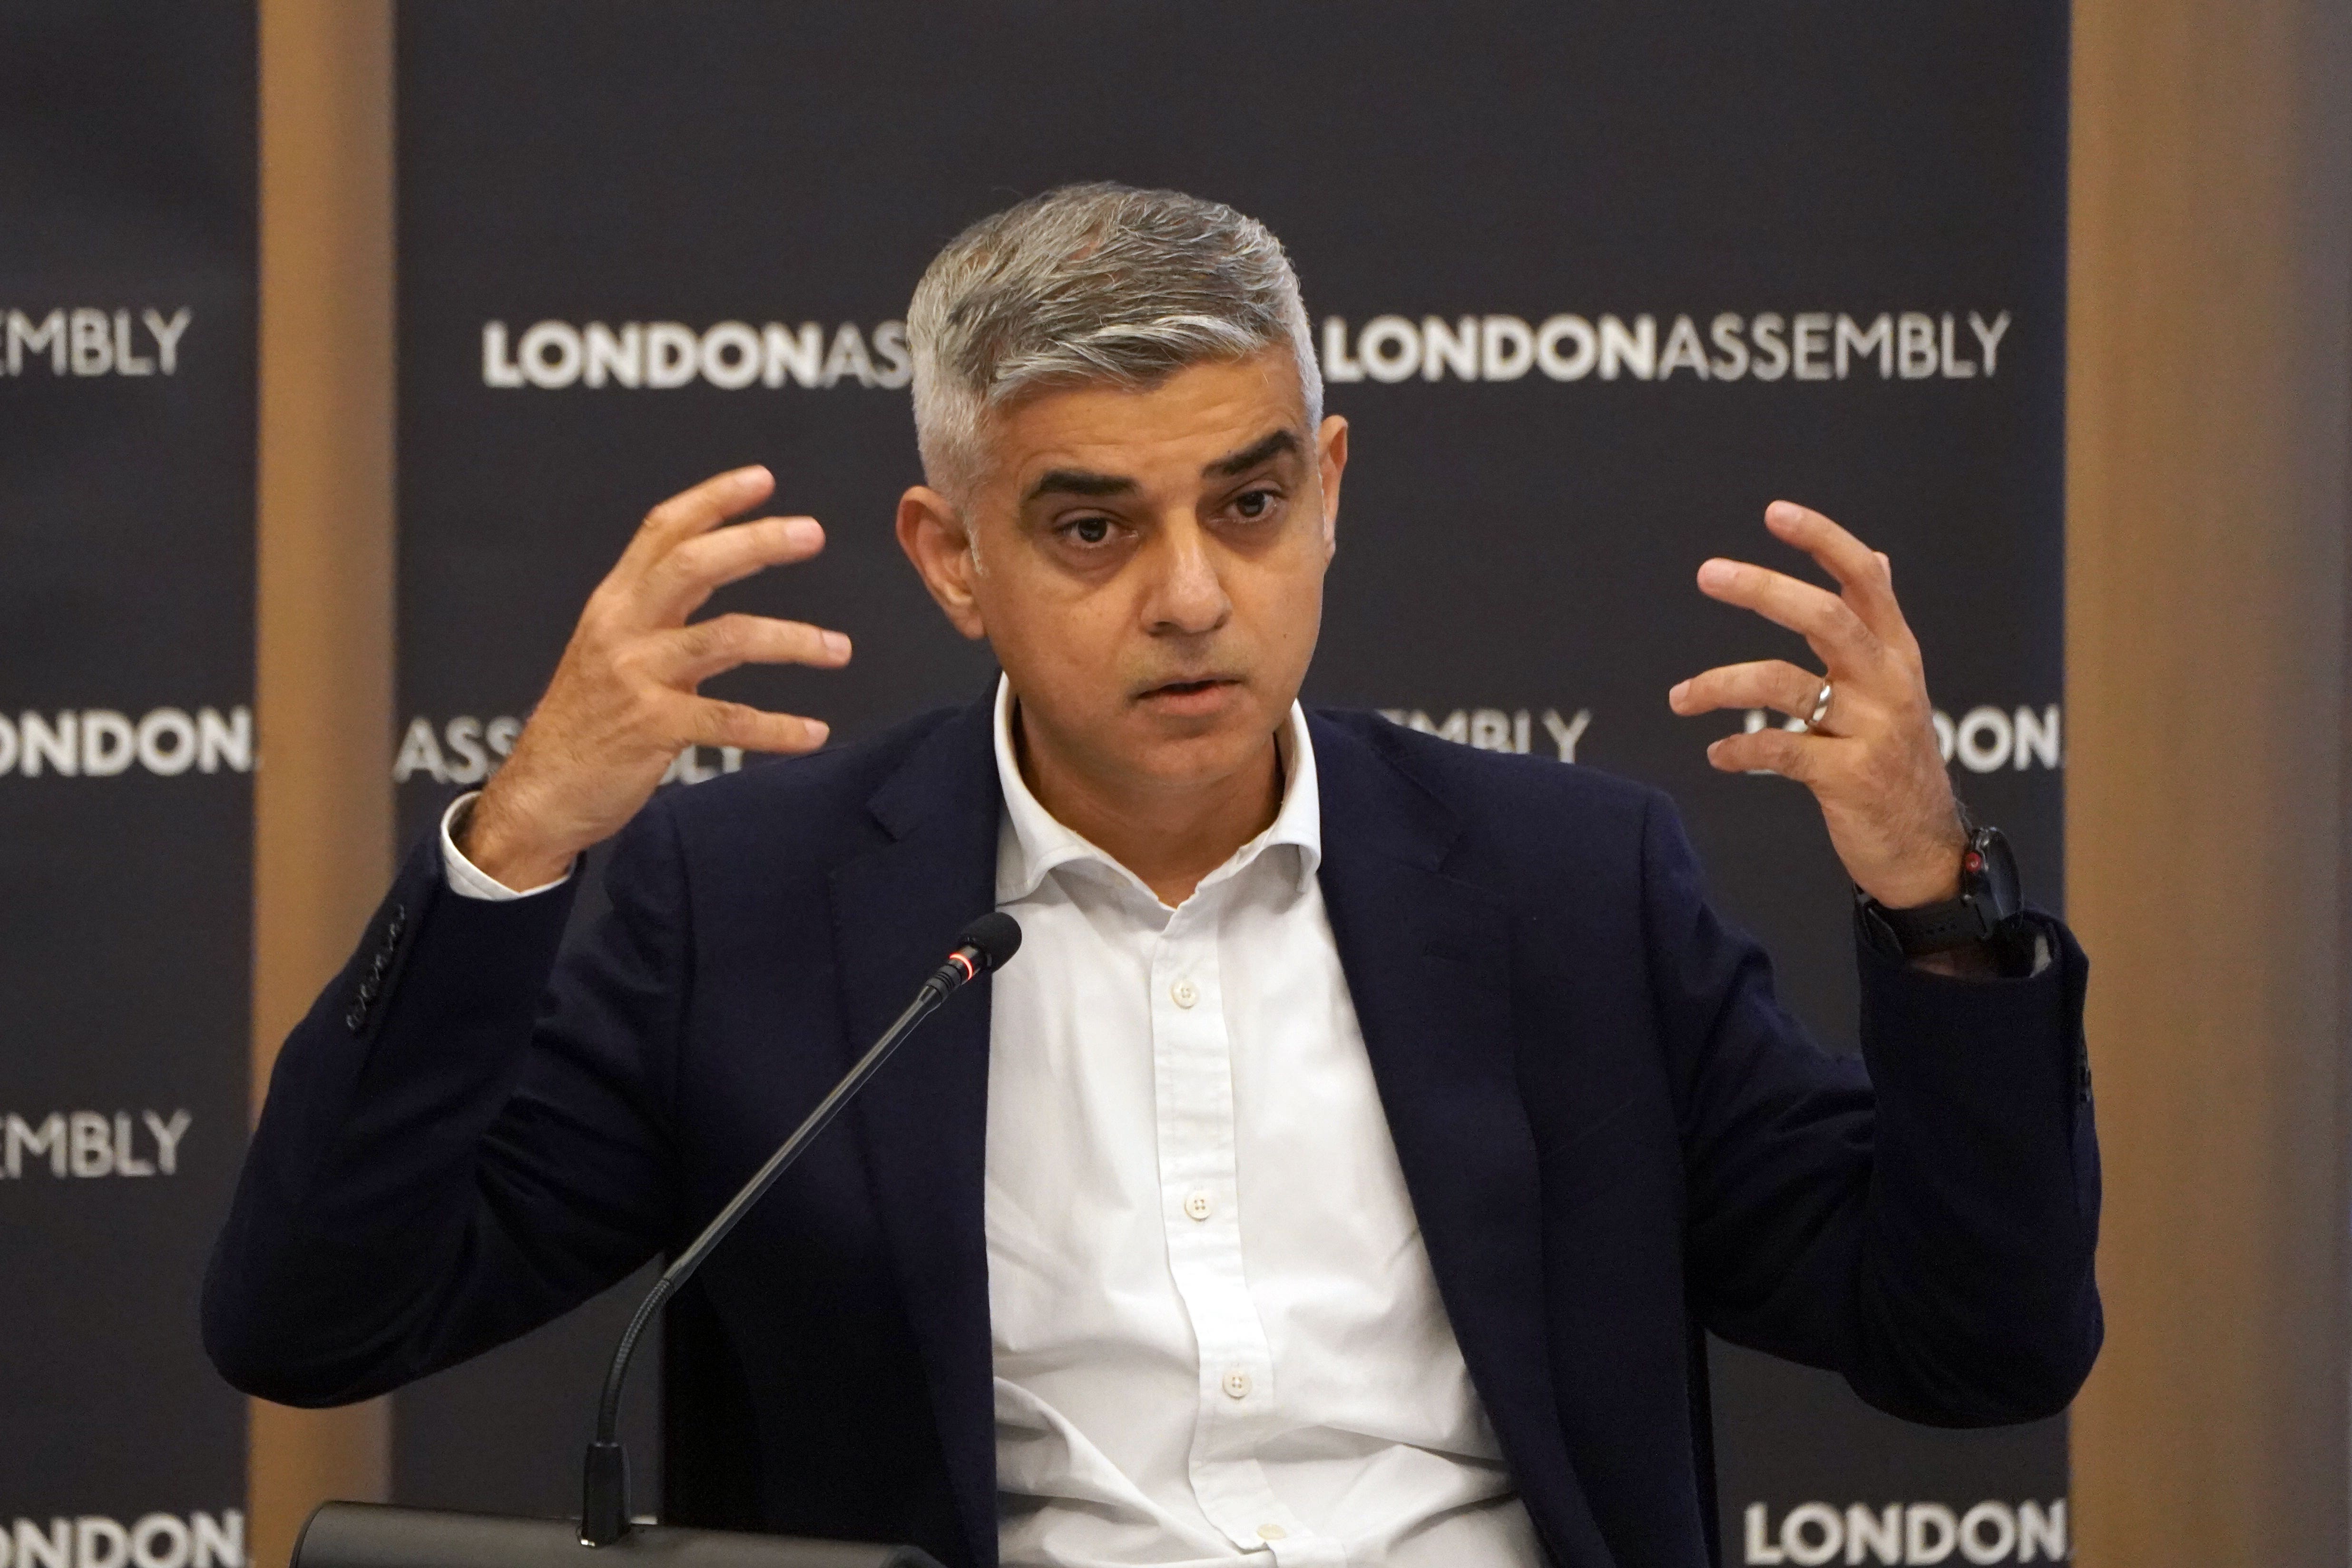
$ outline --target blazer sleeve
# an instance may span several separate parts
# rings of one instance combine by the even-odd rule
[[[2063,923],[2036,913],[2053,958],[2029,979],[1963,979],[1932,974],[1885,957],[1859,941],[1862,1062],[1826,1056],[1775,998],[1767,956],[1709,908],[1695,855],[1669,805],[1654,801],[1644,825],[1644,901],[1655,993],[1676,1081],[1686,1169],[1686,1258],[1694,1310],[1706,1326],[1732,1342],[1841,1373],[1864,1401],[1907,1420],[1972,1426],[2035,1419],[2063,1409],[2087,1375],[2104,1333],[2093,1264],[2101,1194],[2082,1020],[2086,961]]]
[[[204,1288],[203,1331],[208,1354],[233,1385],[279,1403],[317,1406],[368,1398],[525,1333],[630,1274],[669,1238],[675,1190],[666,1085],[687,988],[689,945],[681,856],[658,803],[624,833],[605,880],[612,906],[569,951],[562,940],[576,883],[511,903],[466,899],[447,887],[436,841],[410,854],[353,957],[285,1042]]]

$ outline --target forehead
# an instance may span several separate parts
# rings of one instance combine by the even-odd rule
[[[1187,366],[1149,388],[1133,389],[1103,383],[1052,389],[1019,400],[992,417],[987,436],[993,472],[1000,481],[1010,481],[1017,498],[1042,474],[1061,468],[1147,480],[1199,475],[1202,468],[1285,428],[1307,437],[1303,387],[1288,349],[1275,349],[1244,359]]]

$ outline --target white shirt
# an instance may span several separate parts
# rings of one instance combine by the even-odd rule
[[[1021,956],[993,977],[984,1205],[992,1333],[1002,1557],[1008,1568],[1195,1568],[1250,1562],[1266,1568],[1464,1568],[1540,1563],[1540,1553],[1444,1310],[1397,1161],[1319,890],[1320,812],[1312,745],[1296,704],[1278,740],[1286,782],[1277,818],[1171,910],[1131,873],[1048,815],[1022,779],[1012,748],[1010,687],[999,685],[994,747],[1005,805],[998,843],[997,900],[1024,928]],[[444,824],[449,883],[464,896],[516,898],[458,855]]]

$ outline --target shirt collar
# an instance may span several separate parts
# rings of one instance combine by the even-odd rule
[[[1150,897],[1150,889],[1130,871],[1055,817],[1038,801],[1021,774],[1012,739],[1013,696],[1008,679],[1001,675],[994,705],[993,735],[995,759],[1005,810],[1004,827],[1001,835],[996,893],[999,904],[1029,898],[1054,869],[1073,862],[1091,862],[1108,868]],[[1313,750],[1302,707],[1295,700],[1276,742],[1285,777],[1283,800],[1274,822],[1202,883],[1204,888],[1240,873],[1274,845],[1294,846],[1297,887],[1303,891],[1317,873],[1321,856],[1319,796]]]

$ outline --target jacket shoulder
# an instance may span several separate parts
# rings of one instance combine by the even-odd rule
[[[923,744],[961,713],[957,708],[942,708],[919,715],[847,744],[801,756],[765,759],[709,782],[665,790],[641,818],[661,817],[670,826],[689,860],[708,853],[734,857],[754,850],[824,859],[862,842],[873,829],[867,805]]]

